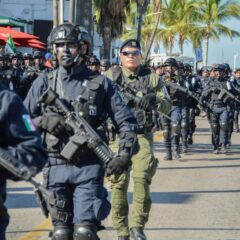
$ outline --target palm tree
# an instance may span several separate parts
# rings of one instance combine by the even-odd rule
[[[96,13],[97,21],[99,25],[99,31],[103,39],[103,57],[105,58],[109,58],[110,56],[111,43],[112,39],[113,39],[120,36],[123,30],[123,23],[124,23],[126,19],[125,10],[129,11],[129,8],[130,0],[119,0],[115,1],[111,0],[94,0],[94,6],[96,10]]]
[[[196,18],[199,24],[198,30],[198,35],[203,37],[205,41],[205,45],[204,64],[206,66],[208,62],[208,58],[209,42],[210,39],[219,40],[219,37],[222,35],[230,37],[232,39],[233,37],[240,36],[240,33],[230,28],[223,24],[223,22],[232,18],[240,19],[240,2],[233,0],[200,0],[197,2],[198,6],[198,12]]]

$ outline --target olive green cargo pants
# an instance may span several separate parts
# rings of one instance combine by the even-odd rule
[[[112,175],[110,178],[111,186],[111,190],[112,218],[113,226],[116,230],[118,236],[129,236],[129,230],[133,227],[144,227],[148,219],[151,206],[150,189],[151,180],[155,173],[157,168],[158,160],[154,157],[153,152],[153,137],[152,133],[138,135],[138,141],[140,146],[140,150],[132,158],[132,175],[134,187],[133,188],[133,200],[132,215],[128,224],[128,213],[129,209],[127,197],[128,188],[130,177],[130,170],[120,175]],[[118,151],[117,141],[110,145],[113,151]]]

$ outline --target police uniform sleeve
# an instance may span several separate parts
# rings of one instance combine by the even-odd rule
[[[0,94],[1,105],[0,108],[0,113],[2,137],[4,140],[2,147],[6,149],[14,156],[25,164],[30,167],[35,167],[37,173],[40,171],[44,165],[47,159],[46,154],[42,146],[41,137],[36,130],[26,109],[22,103],[21,99],[15,94],[7,90],[3,90]]]
[[[167,114],[170,112],[171,108],[171,100],[164,83],[156,74],[152,73],[150,76],[150,78],[149,83],[150,87],[156,95],[156,99],[158,104],[158,109],[159,111],[164,113]]]
[[[38,101],[39,97],[43,94],[44,91],[46,91],[48,86],[47,81],[47,76],[44,74],[42,74],[34,81],[24,101],[24,104],[28,111],[32,117],[36,117],[40,115],[41,111],[41,109],[39,105],[38,106]]]

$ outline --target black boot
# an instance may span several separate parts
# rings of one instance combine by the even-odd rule
[[[130,240],[129,236],[118,236],[118,240]]]
[[[193,140],[192,135],[191,133],[188,138],[188,144],[191,145],[193,144]]]
[[[172,160],[172,154],[171,149],[167,149],[166,154],[163,159],[164,160]]]
[[[134,227],[136,228],[131,228],[130,231],[130,235],[133,240],[147,240],[147,239],[143,231],[143,228],[141,227]]]

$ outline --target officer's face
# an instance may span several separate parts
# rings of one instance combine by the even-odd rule
[[[62,43],[57,43],[56,46],[56,53],[59,64],[63,66],[64,67],[71,67],[73,63],[77,61],[78,51],[78,44],[74,42],[64,42]]]
[[[27,66],[31,65],[30,64],[30,59],[25,59],[24,61],[24,65]]]
[[[12,65],[14,66],[18,66],[19,64],[19,60],[17,58],[13,58],[12,61]]]
[[[4,65],[4,61],[2,60],[0,60],[0,67],[3,67]]]
[[[236,78],[240,79],[240,71],[237,71],[235,74]]]
[[[203,71],[202,73],[202,77],[209,77],[209,72],[207,71]]]
[[[120,57],[121,55],[121,60],[122,66],[123,66],[128,69],[128,70],[133,71],[141,64],[141,53],[139,49],[134,47],[127,47],[123,48]]]
[[[155,71],[158,76],[164,75],[163,74],[164,72],[162,67],[160,67],[155,70],[157,71]]]
[[[177,68],[176,67],[172,65],[167,65],[169,66],[165,66],[164,69],[166,71],[164,71],[167,76],[172,76],[176,74],[177,70]]]

